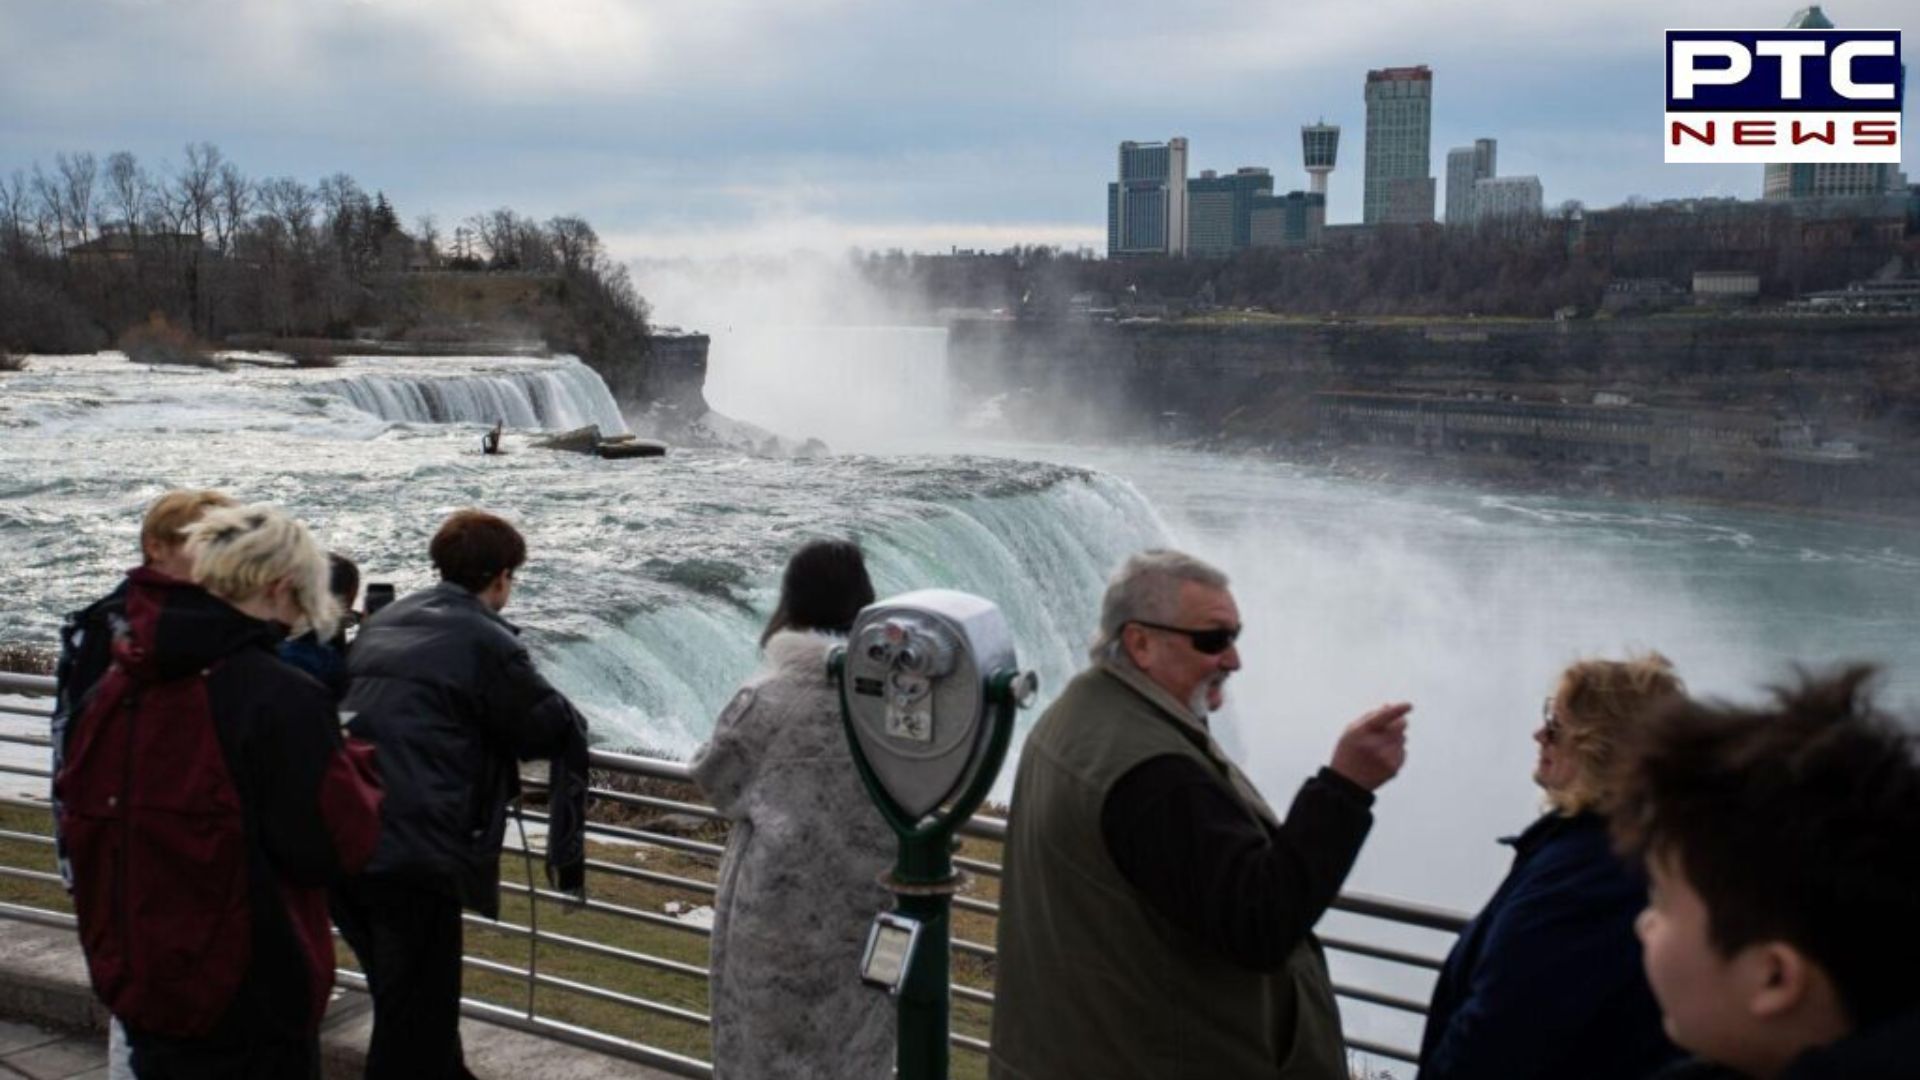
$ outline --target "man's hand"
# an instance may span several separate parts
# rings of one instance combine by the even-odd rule
[[[1382,706],[1369,712],[1350,724],[1337,743],[1330,765],[1334,771],[1369,791],[1376,790],[1397,775],[1405,762],[1407,717],[1413,706],[1404,702]]]

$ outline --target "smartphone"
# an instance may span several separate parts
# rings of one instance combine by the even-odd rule
[[[391,583],[376,582],[367,584],[365,595],[365,618],[369,619],[396,598],[395,586]]]

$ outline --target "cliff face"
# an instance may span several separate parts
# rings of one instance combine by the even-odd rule
[[[691,420],[708,411],[703,392],[710,338],[703,334],[653,334],[646,350],[628,349],[606,356],[584,358],[602,376],[616,402],[627,412],[661,406],[685,414]]]
[[[1325,452],[1352,443],[1415,445],[1387,423],[1365,422],[1382,410],[1346,411],[1339,423],[1329,423],[1331,395],[1361,393],[1446,404],[1456,415],[1476,400],[1509,413],[1607,400],[1650,417],[1653,428],[1752,429],[1753,452],[1763,457],[1786,444],[1847,444],[1871,448],[1871,464],[1855,462],[1845,482],[1820,485],[1880,492],[1920,487],[1920,323],[1909,319],[1706,317],[1552,323],[1491,321],[1230,323],[970,321],[952,327],[947,366],[961,408],[995,399],[1011,425],[1037,438],[1147,438],[1224,446]],[[1572,441],[1454,439],[1430,423],[1417,441],[1421,454],[1631,465],[1636,455],[1613,457]],[[1668,455],[1658,482],[1665,488],[1687,487],[1689,460]],[[1778,471],[1762,463],[1740,471],[1771,477]]]

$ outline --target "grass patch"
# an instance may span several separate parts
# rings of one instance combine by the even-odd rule
[[[55,650],[41,645],[22,643],[0,643],[0,672],[27,674],[50,675],[54,673],[57,657]]]

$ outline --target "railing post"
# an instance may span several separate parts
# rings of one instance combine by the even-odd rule
[[[951,833],[903,841],[890,886],[897,896],[897,912],[920,923],[922,937],[913,963],[898,998],[898,1039],[897,1064],[899,1080],[946,1080],[950,1065],[950,998],[951,898],[960,883],[951,862]]]

